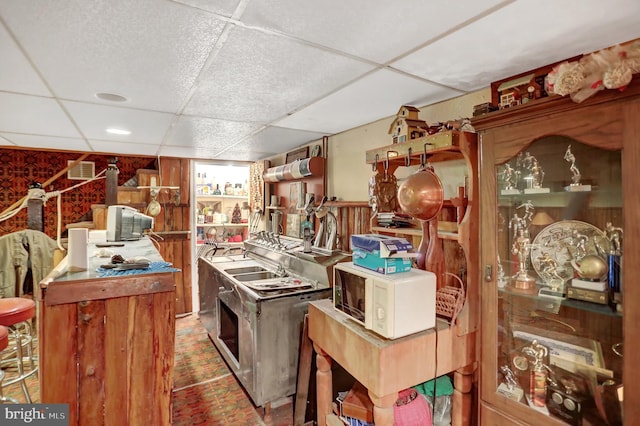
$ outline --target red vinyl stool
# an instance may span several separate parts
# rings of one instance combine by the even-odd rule
[[[1,384],[2,388],[20,382],[27,403],[32,403],[25,380],[32,375],[36,374],[38,369],[34,363],[33,354],[31,327],[30,322],[35,315],[36,308],[34,300],[18,297],[11,298],[0,298],[0,326],[8,327],[9,333],[9,339],[7,347],[0,354],[0,365],[4,368],[17,368],[17,376],[10,379],[6,382]],[[29,371],[25,372],[24,359],[24,350],[26,347],[28,359],[31,365]]]

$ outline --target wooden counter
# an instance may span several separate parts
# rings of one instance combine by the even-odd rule
[[[56,269],[40,283],[37,299],[38,305],[37,321],[38,325],[41,395],[41,403],[69,403],[69,425],[170,425],[173,376],[175,329],[175,286],[172,272],[160,272],[100,278],[95,270],[99,265],[109,263],[110,259],[90,257],[89,270],[80,272],[66,272]],[[109,249],[127,259],[134,256],[144,256],[153,261],[163,261],[150,240],[144,239]],[[91,256],[97,249],[91,245],[88,250]]]
[[[374,421],[377,426],[393,426],[393,407],[399,391],[432,379],[446,373],[454,372],[453,425],[470,424],[472,375],[475,368],[475,332],[459,336],[456,329],[441,321],[437,321],[437,332],[433,329],[392,340],[384,339],[334,310],[331,300],[314,301],[309,304],[309,334],[317,353],[317,394],[318,426],[326,426],[326,417],[332,413],[332,387],[331,364],[334,360],[368,389],[368,393],[374,405]]]

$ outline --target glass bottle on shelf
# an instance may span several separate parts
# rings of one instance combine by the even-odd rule
[[[221,191],[219,187],[219,184],[216,184],[216,188],[213,191],[213,195],[222,195]]]

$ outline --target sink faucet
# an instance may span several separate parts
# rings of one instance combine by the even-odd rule
[[[282,277],[286,276],[286,271],[283,265],[281,264],[279,264],[275,273],[276,273],[277,276]]]

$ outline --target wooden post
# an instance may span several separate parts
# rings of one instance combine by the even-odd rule
[[[36,198],[29,198],[27,201],[27,228],[44,232],[44,223],[43,219],[44,215],[44,202],[42,198]],[[42,185],[37,182],[32,182],[29,186],[30,191],[32,189],[42,190]],[[44,194],[44,191],[41,192]]]
[[[118,175],[119,171],[116,164],[117,160],[117,157],[112,157],[108,159],[108,164],[106,172],[106,187],[105,204],[107,207],[118,203],[117,195],[118,181]]]

